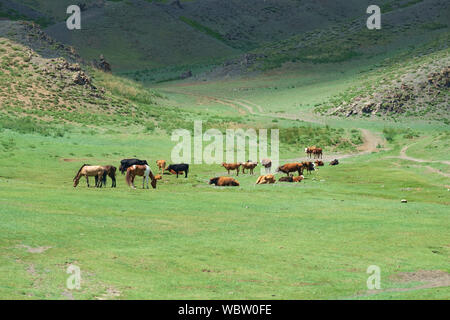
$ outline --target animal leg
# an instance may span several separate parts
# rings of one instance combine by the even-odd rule
[[[86,177],[87,187],[89,188],[90,187],[89,184],[89,180],[87,175],[84,177]]]

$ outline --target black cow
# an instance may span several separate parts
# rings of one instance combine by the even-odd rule
[[[121,159],[121,164],[119,168],[119,170],[123,175],[127,170],[128,168],[134,165],[148,165],[148,164],[146,160],[132,159],[123,159],[122,161]]]
[[[178,178],[179,171],[180,172],[184,172],[185,174],[185,178],[187,178],[189,169],[189,165],[187,164],[171,164],[173,165],[169,165],[167,169],[166,170],[170,171],[168,172],[172,171],[176,172]]]
[[[330,165],[335,166],[333,165],[338,165],[339,163],[340,162],[336,159],[334,159],[334,160],[330,162]]]

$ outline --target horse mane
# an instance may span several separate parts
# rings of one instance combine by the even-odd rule
[[[88,166],[90,165],[88,164],[83,164],[78,171],[76,175],[73,180],[75,180],[77,178],[83,167]]]

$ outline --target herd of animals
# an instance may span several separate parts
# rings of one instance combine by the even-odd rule
[[[142,187],[149,189],[149,179],[152,188],[156,189],[157,181],[162,179],[164,174],[172,174],[177,176],[184,175],[187,179],[189,170],[189,164],[172,164],[167,166],[167,162],[163,160],[156,161],[160,174],[154,175],[147,161],[138,159],[125,159],[120,162],[119,170],[125,177],[126,182],[129,187],[136,189],[134,182],[136,176],[143,177]],[[286,173],[287,175],[278,179],[279,182],[300,182],[304,179],[303,172],[306,170],[310,175],[317,167],[324,166],[322,159],[322,148],[309,147],[304,149],[308,157],[314,156],[315,162],[309,161],[289,163],[279,166],[275,171],[279,173]],[[80,180],[83,175],[89,188],[89,177],[95,177],[95,187],[101,188],[106,185],[107,175],[112,179],[112,188],[116,187],[116,174],[117,168],[111,165],[104,166],[84,164],[78,171],[73,180],[76,188]],[[222,163],[222,165],[227,171],[229,176],[231,171],[236,171],[237,177],[242,167],[243,175],[247,169],[252,176],[258,163],[249,160],[245,162],[231,163]],[[256,184],[272,184],[276,182],[275,176],[271,173],[272,161],[269,159],[261,159],[261,165],[265,168],[266,174],[258,177]],[[235,178],[224,176],[210,178],[209,185],[224,186],[240,186],[239,182]],[[339,160],[335,159],[329,163],[333,166],[339,164]],[[299,174],[296,176],[292,175],[295,173]]]

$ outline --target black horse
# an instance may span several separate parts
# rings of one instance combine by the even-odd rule
[[[132,159],[123,159],[122,161],[121,159],[121,165],[119,166],[119,170],[123,175],[127,170],[128,168],[134,165],[148,165],[147,161],[146,160]]]

